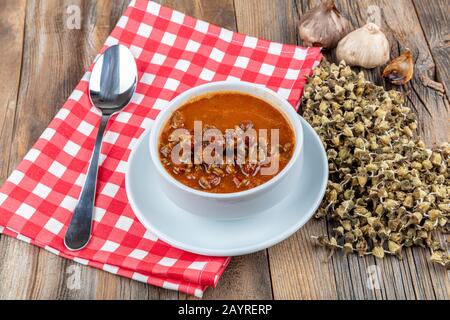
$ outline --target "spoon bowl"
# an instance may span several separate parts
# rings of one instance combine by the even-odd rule
[[[131,52],[127,47],[120,45],[109,47],[97,60],[92,71],[89,83],[89,87],[90,97],[93,105],[102,111],[102,113],[112,114],[121,110],[128,105],[135,90],[137,82],[137,70],[135,60]]]

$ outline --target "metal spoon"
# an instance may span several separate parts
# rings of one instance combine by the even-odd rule
[[[109,48],[97,59],[90,77],[89,90],[91,100],[94,106],[101,111],[102,116],[96,140],[93,154],[82,193],[65,236],[65,246],[72,251],[77,251],[83,249],[89,242],[91,235],[92,221],[96,189],[99,155],[104,134],[108,121],[113,114],[118,112],[128,105],[135,91],[137,82],[137,69],[135,60],[131,52],[127,47],[120,45],[116,45]]]

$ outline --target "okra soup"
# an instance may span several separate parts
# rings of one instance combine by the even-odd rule
[[[194,189],[211,193],[235,193],[251,189],[266,183],[280,173],[290,161],[296,147],[296,139],[294,131],[286,116],[277,108],[265,101],[251,95],[235,92],[220,92],[201,96],[189,101],[174,111],[170,118],[164,125],[159,138],[159,157],[166,171],[179,182]]]

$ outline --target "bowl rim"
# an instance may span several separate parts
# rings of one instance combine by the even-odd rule
[[[160,176],[171,185],[188,193],[205,198],[222,200],[242,198],[261,193],[278,183],[293,167],[302,153],[304,140],[303,127],[300,118],[292,105],[284,98],[274,91],[264,86],[244,81],[228,80],[203,84],[189,89],[179,95],[169,102],[168,106],[164,110],[159,113],[152,126],[148,142],[148,146],[150,149],[151,160]],[[159,138],[161,129],[168,119],[171,114],[190,100],[209,93],[222,92],[238,92],[254,96],[265,101],[282,112],[290,123],[296,136],[296,147],[293,155],[283,170],[271,179],[264,183],[254,188],[242,191],[231,193],[212,193],[195,189],[188,186],[180,182],[170,175],[163,166],[159,157]],[[262,97],[263,93],[272,97],[276,101],[277,107],[273,103]],[[254,90],[250,94],[242,89]],[[228,86],[234,87],[231,89],[226,87]]]

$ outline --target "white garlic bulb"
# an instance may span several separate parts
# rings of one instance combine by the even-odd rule
[[[322,0],[319,6],[316,7],[304,14],[299,25],[299,33],[304,45],[322,47],[326,49],[331,49],[336,47],[338,43],[350,30],[350,23],[337,9],[335,5],[335,0]]]
[[[350,33],[339,42],[336,53],[338,61],[344,60],[348,65],[355,66],[359,66],[364,68],[371,69],[386,64],[390,58],[390,45],[385,35],[376,24],[370,23]]]

